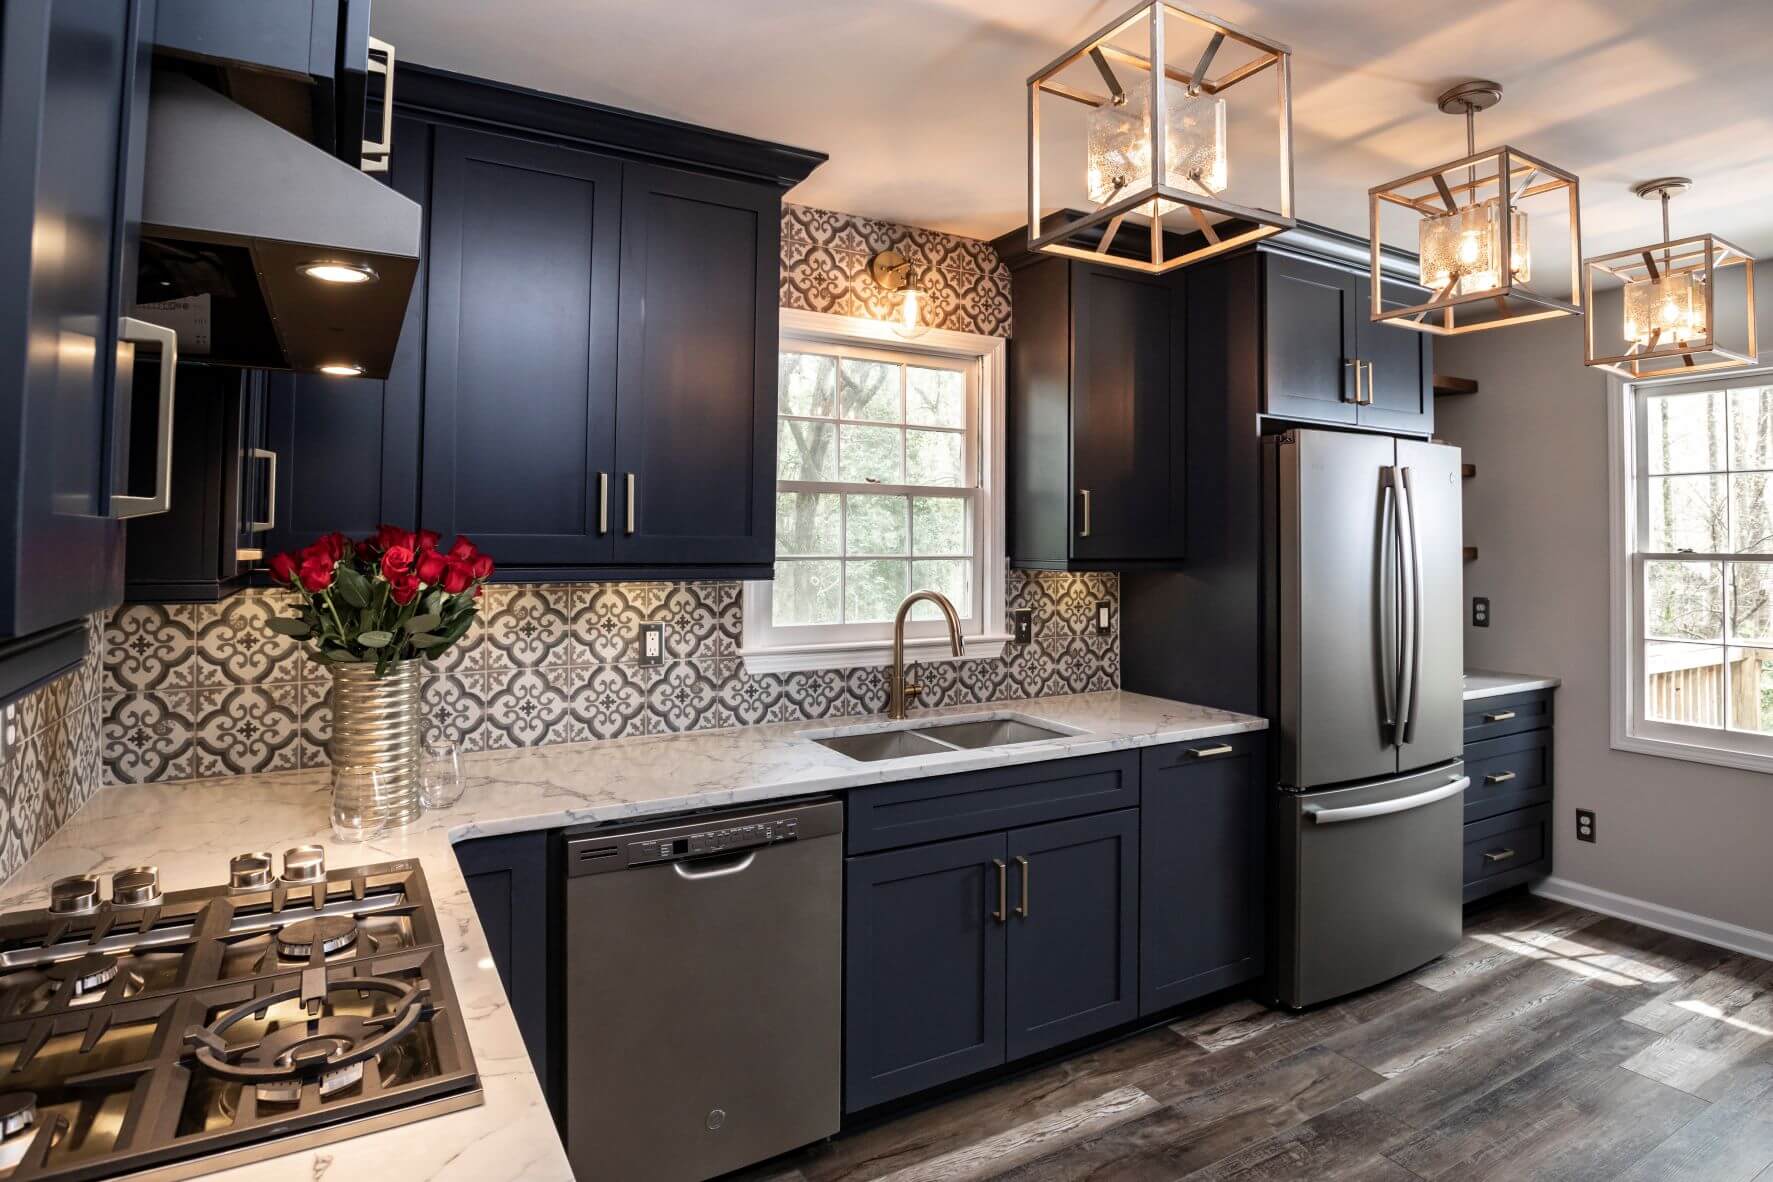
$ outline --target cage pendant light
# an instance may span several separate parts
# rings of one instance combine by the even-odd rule
[[[1028,85],[1028,228],[1030,249],[1162,274],[1294,226],[1289,49],[1179,3],[1146,0],[1030,76]],[[1265,74],[1273,89],[1257,84]]]
[[[1621,282],[1621,316],[1617,322],[1590,315],[1586,333],[1585,363],[1633,380],[1747,367],[1757,364],[1753,259],[1747,252],[1709,233],[1675,240],[1670,231],[1669,200],[1692,186],[1690,178],[1665,176],[1632,187],[1636,196],[1661,202],[1662,242],[1584,260],[1584,297],[1592,305],[1596,280]],[[1609,337],[1612,323],[1618,323],[1617,337]]]
[[[1476,146],[1475,115],[1501,101],[1502,89],[1498,82],[1475,80],[1459,84],[1439,96],[1438,108],[1465,117],[1466,156],[1370,189],[1372,320],[1437,334],[1459,334],[1582,312],[1578,177],[1506,144],[1479,151]],[[1419,279],[1428,299],[1395,307],[1395,289],[1381,290],[1381,241],[1389,228],[1397,236],[1397,215],[1413,223],[1419,259]],[[1568,270],[1551,257],[1560,237],[1568,241]],[[1544,254],[1535,275],[1535,235]]]

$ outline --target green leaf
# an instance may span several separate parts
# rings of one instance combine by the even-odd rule
[[[437,613],[426,613],[426,614],[414,616],[405,623],[404,628],[409,633],[426,633],[434,631],[442,621]]]
[[[416,647],[423,649],[446,645],[452,641],[449,637],[432,633],[418,633],[408,637],[409,641]]]
[[[307,637],[311,632],[310,626],[301,620],[281,617],[272,617],[267,620],[267,627],[275,633],[290,637],[299,638]]]
[[[435,589],[425,597],[424,602],[425,611],[429,614],[436,614],[442,609],[446,596],[442,589]]]
[[[357,638],[357,644],[361,647],[368,649],[376,649],[384,647],[393,640],[393,633],[384,630],[362,632]]]
[[[341,596],[350,606],[358,608],[366,607],[369,603],[370,587],[368,582],[362,575],[348,567],[342,566],[337,571],[335,586]]]

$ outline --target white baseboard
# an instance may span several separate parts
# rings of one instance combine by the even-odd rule
[[[1604,890],[1554,876],[1546,879],[1531,888],[1533,893],[1558,901],[1764,959],[1773,960],[1773,934]]]

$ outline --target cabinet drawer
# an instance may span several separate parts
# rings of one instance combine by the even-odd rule
[[[1464,826],[1463,897],[1466,902],[1549,873],[1552,838],[1550,827],[1552,810],[1548,804],[1499,815]]]
[[[1133,806],[1139,803],[1138,752],[1117,752],[1103,755],[1032,763],[984,771],[928,778],[850,792],[845,828],[848,852],[854,854],[958,837]]]
[[[1548,729],[1540,729],[1469,743],[1465,749],[1466,769],[1471,781],[1464,797],[1464,817],[1467,823],[1550,801],[1552,796],[1551,760],[1552,732]]]
[[[1464,740],[1468,745],[1476,741],[1539,728],[1550,728],[1553,724],[1553,691],[1548,689],[1467,701],[1464,705]]]

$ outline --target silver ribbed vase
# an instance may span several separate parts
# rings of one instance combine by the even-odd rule
[[[373,767],[385,774],[378,780],[379,810],[390,828],[406,824],[420,816],[421,728],[419,660],[397,662],[382,678],[375,677],[375,664],[336,664],[329,667],[333,677],[330,699],[332,727],[328,756],[335,767]]]

